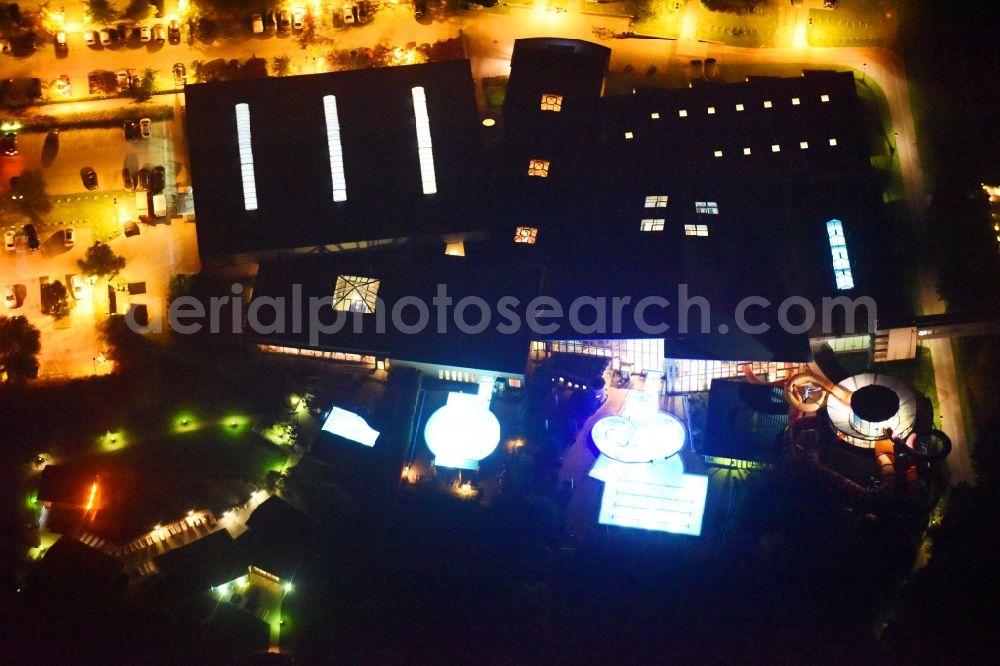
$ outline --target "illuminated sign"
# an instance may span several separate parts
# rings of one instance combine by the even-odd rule
[[[370,427],[361,416],[337,407],[333,407],[323,426],[323,430],[369,447],[373,447],[380,433]]]
[[[446,404],[434,412],[428,420],[424,432],[424,437],[428,447],[435,456],[434,465],[462,469],[477,469],[479,463],[496,449],[500,440],[500,425],[496,417],[489,409],[489,400],[485,396],[451,392]]]

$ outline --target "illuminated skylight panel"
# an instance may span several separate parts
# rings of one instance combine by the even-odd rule
[[[683,109],[682,109],[678,111],[679,118],[680,117],[686,117],[687,115],[687,111]]]
[[[772,152],[776,152],[774,153],[780,152],[780,145],[778,144],[772,144],[771,147]]]
[[[765,100],[763,103],[763,107],[767,109],[772,108],[772,102],[769,100]]]
[[[549,173],[550,162],[548,160],[536,159],[532,159],[529,161],[528,174],[529,176],[547,178]]]
[[[418,86],[411,89],[412,94],[416,127],[419,160],[421,171],[422,186],[424,195],[437,193],[431,137],[425,92],[423,87]]]
[[[658,112],[651,112],[650,117],[651,119],[656,120],[660,118],[660,113]]]
[[[735,108],[737,112],[741,112],[745,110],[744,104],[740,103],[735,104]]]
[[[749,147],[744,147],[743,150],[743,154],[748,156],[749,155],[751,154],[751,148]]]
[[[684,224],[684,231],[686,236],[708,237],[708,226],[704,224]]]
[[[800,105],[800,98],[796,97],[793,97],[791,101],[792,103],[792,105]]]
[[[830,96],[827,94],[823,94],[820,96],[821,102],[825,103],[830,101]]]
[[[836,138],[830,138],[829,141],[829,145],[832,146],[836,146],[838,145],[837,140]]]
[[[669,199],[669,195],[649,195],[645,197],[644,208],[664,208],[668,206]]]
[[[253,157],[252,151],[249,106],[248,103],[237,103],[235,107],[236,124],[243,190],[244,196],[245,210],[253,211],[258,209],[256,190]]]
[[[352,412],[334,406],[323,425],[322,430],[347,439],[367,447],[373,447],[380,433],[370,427],[364,418]]]
[[[710,214],[715,215],[719,214],[719,210],[717,202],[713,201],[695,201],[695,210],[697,214]]]
[[[663,231],[665,223],[665,219],[661,218],[653,219],[641,219],[640,230],[644,232],[654,232]]]
[[[371,314],[375,312],[377,303],[377,295],[380,285],[380,281],[374,278],[348,275],[339,275],[337,280],[331,306],[335,311],[356,312]]]
[[[537,239],[538,229],[533,227],[519,226],[515,229],[514,243],[535,244]]]
[[[719,158],[723,157],[723,151],[719,149],[715,149],[713,155],[714,153],[714,157]]]
[[[599,524],[700,536],[708,487],[708,477],[684,473],[668,484],[654,483],[618,478],[606,480],[598,518]]]
[[[807,141],[800,141],[799,145],[802,150],[808,149],[809,145]]]
[[[842,222],[836,218],[827,222],[828,238],[831,250],[833,267],[837,290],[847,290],[855,288]]]
[[[344,168],[340,126],[335,95],[325,95],[323,100],[327,134],[332,184],[333,202],[342,202],[347,200],[346,182]]]
[[[709,106],[707,109],[707,114],[712,115],[716,114],[716,110],[714,106]]]
[[[563,97],[564,96],[552,93],[543,93],[541,97],[540,110],[545,111],[560,112],[563,101]]]
[[[634,133],[631,131],[625,131],[624,135],[626,140],[630,140],[634,138]]]

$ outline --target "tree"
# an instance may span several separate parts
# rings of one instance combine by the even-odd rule
[[[150,14],[156,8],[147,0],[131,0],[123,13],[123,17],[133,20],[143,20],[148,19]]]
[[[39,368],[37,357],[40,350],[40,332],[22,316],[14,317],[0,317],[0,381],[20,383],[37,377]]]
[[[82,273],[89,276],[104,277],[110,277],[118,274],[124,267],[126,262],[124,258],[116,255],[110,247],[97,240],[92,246],[87,249],[84,259],[76,261]]]
[[[44,180],[40,170],[28,171],[17,177],[11,178],[11,184],[8,196],[3,199],[3,210],[19,213],[28,217],[33,221],[37,221],[52,209],[52,204],[46,192]]]
[[[142,74],[140,84],[135,93],[136,100],[143,101],[148,100],[156,90],[156,83],[157,71],[147,67]]]
[[[43,300],[46,304],[46,311],[55,319],[61,319],[69,314],[70,309],[67,289],[59,280],[42,285],[44,296]]]
[[[287,76],[289,74],[290,64],[290,57],[287,55],[280,55],[273,58],[271,68],[274,76],[279,77]]]
[[[113,6],[108,0],[86,0],[87,14],[89,14],[91,23],[100,24],[104,24],[112,22],[117,17],[118,13]]]

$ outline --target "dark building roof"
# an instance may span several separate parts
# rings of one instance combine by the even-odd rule
[[[750,383],[738,380],[715,379],[711,382],[704,444],[699,453],[704,455],[767,463],[774,462],[782,447],[784,431],[788,422],[788,406],[780,387]]]
[[[93,474],[82,472],[79,467],[70,467],[48,464],[42,471],[40,484],[37,497],[38,501],[77,506],[85,506],[87,502],[89,491],[94,480]]]
[[[272,495],[255,509],[247,521],[248,531],[238,537],[237,542],[246,554],[251,564],[284,580],[293,580],[301,562],[306,553],[313,534],[313,525],[307,517],[282,499]]]
[[[186,122],[198,221],[199,252],[205,261],[236,254],[465,231],[475,225],[480,204],[470,184],[480,180],[479,124],[468,60],[429,64],[289,77],[207,83],[186,86]],[[419,86],[425,91],[437,188],[437,194],[423,194],[412,88]],[[235,110],[236,103],[248,104],[258,210],[245,211]],[[335,95],[348,200],[334,203],[324,96]]]
[[[111,586],[122,571],[122,566],[115,558],[74,538],[62,536],[48,549],[38,568],[33,575],[33,585],[39,585],[67,592],[71,589],[83,593],[89,590],[102,589]]]
[[[247,573],[247,557],[225,529],[221,529],[196,541],[158,556],[155,561],[168,583],[183,592],[196,593],[235,579]]]
[[[294,284],[301,285],[303,297],[331,297],[336,290],[339,276],[357,276],[377,279],[380,304],[374,314],[346,314],[346,324],[338,332],[318,335],[318,344],[309,344],[308,306],[303,306],[302,333],[293,333],[293,309],[285,309],[284,333],[248,334],[251,339],[271,344],[310,347],[389,357],[393,359],[519,374],[523,373],[529,347],[529,332],[526,326],[514,334],[502,334],[495,329],[503,322],[496,313],[496,305],[503,296],[514,296],[521,304],[520,309],[538,293],[541,277],[540,271],[527,265],[507,266],[481,262],[470,256],[458,257],[445,255],[440,251],[409,246],[403,249],[361,253],[340,253],[288,262],[265,263],[260,266],[252,300],[282,296],[291,299]],[[436,311],[433,302],[439,284],[445,285],[454,303],[448,312],[454,313],[456,304],[464,297],[473,296],[484,299],[493,311],[493,318],[486,330],[478,334],[462,333],[449,315],[445,331],[438,333]],[[392,310],[407,298],[415,298],[428,305],[430,319],[422,331],[411,333],[392,325]],[[414,324],[419,316],[416,308],[408,306],[400,311],[405,324]],[[335,315],[328,304],[319,311],[320,321],[333,324]],[[465,320],[471,324],[479,322],[478,308],[472,307],[465,313]],[[353,319],[360,318],[362,327],[360,333],[354,333]],[[377,333],[379,317],[386,322],[385,333]]]

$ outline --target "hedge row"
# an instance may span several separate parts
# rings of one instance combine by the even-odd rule
[[[98,111],[71,113],[58,116],[44,115],[34,115],[19,117],[22,132],[46,132],[52,129],[81,129],[115,127],[120,127],[126,120],[137,120],[141,118],[149,118],[154,121],[160,121],[172,119],[174,115],[174,107],[169,105],[156,105],[140,108],[127,107]]]

